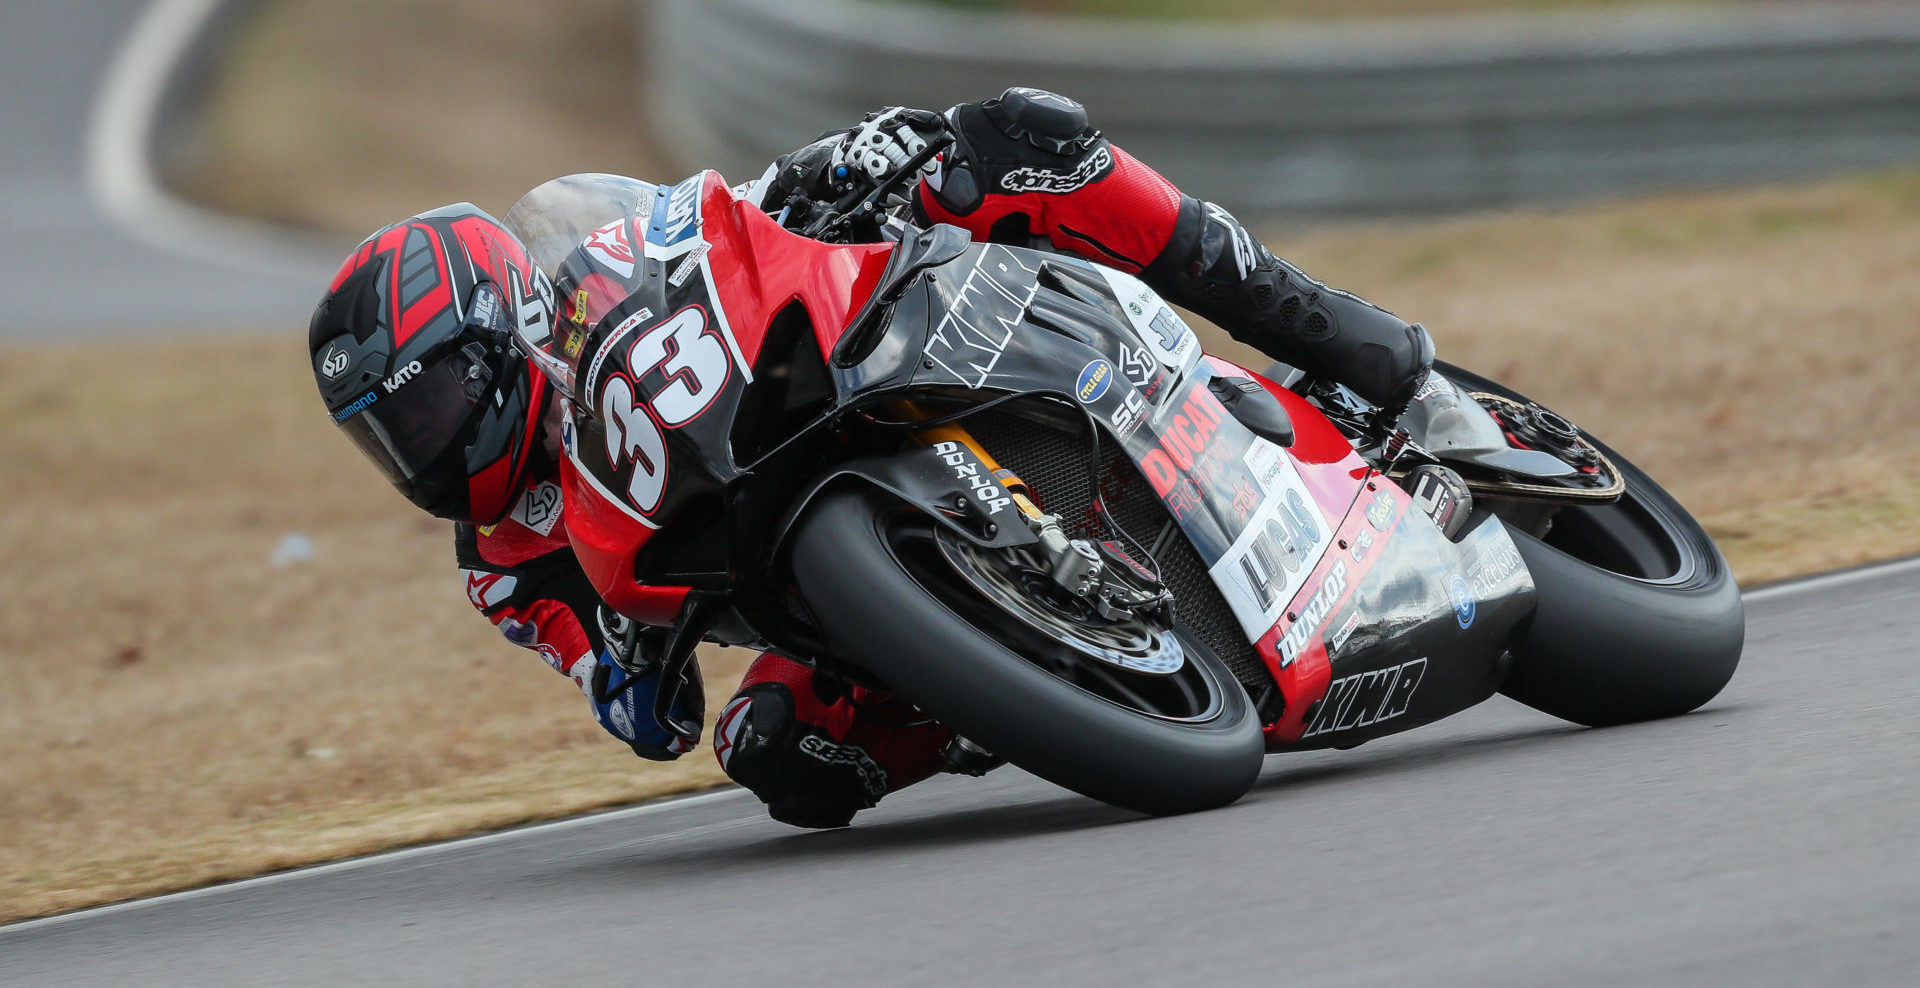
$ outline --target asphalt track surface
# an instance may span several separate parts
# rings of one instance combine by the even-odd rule
[[[132,201],[112,209],[101,192],[104,177],[144,174],[145,164],[123,146],[117,153],[91,133],[113,79],[127,80],[120,94],[137,102],[152,91],[151,80],[113,71],[119,66],[159,70],[169,53],[146,45],[129,55],[127,42],[149,5],[145,0],[7,0],[0,4],[0,166],[0,340],[69,338],[203,330],[303,327],[329,273],[317,252],[236,236],[234,230],[183,223],[166,202]],[[172,9],[183,5],[169,2],[153,6]]]
[[[1911,563],[1760,592],[1749,600],[1749,646],[1740,672],[1719,700],[1685,718],[1603,730],[1577,729],[1499,698],[1449,721],[1349,751],[1271,757],[1257,789],[1231,808],[1154,820],[1105,807],[1006,769],[980,780],[944,778],[894,796],[844,831],[809,834],[772,823],[743,792],[720,792],[0,929],[0,985],[114,985],[936,984],[1585,985],[1912,985],[1920,982],[1920,761],[1914,718],[1920,564]]]

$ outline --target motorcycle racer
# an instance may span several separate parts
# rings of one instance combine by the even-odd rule
[[[600,601],[570,549],[558,474],[559,415],[545,380],[510,344],[514,318],[554,319],[552,289],[513,236],[477,207],[460,204],[421,214],[377,232],[348,257],[315,312],[308,339],[318,385],[336,422],[417,507],[456,521],[456,554],[470,600],[511,642],[534,651],[581,687],[601,725],[646,759],[676,759],[694,743],[658,723],[655,700],[667,690],[672,719],[699,725],[704,701],[698,677],[670,684],[636,645],[641,628]],[[1409,401],[1434,358],[1427,333],[1349,294],[1330,290],[1272,254],[1223,209],[1185,195],[1089,125],[1082,105],[1049,92],[1016,87],[989,101],[958,105],[944,114],[893,107],[781,158],[738,192],[773,214],[807,198],[832,200],[896,171],[937,135],[954,140],[912,190],[916,219],[959,226],[980,240],[1061,250],[1127,271],[1251,345],[1391,409]],[[945,769],[978,773],[993,760],[901,701],[817,671],[791,657],[768,653],[756,660],[717,720],[713,748],[727,775],[759,796],[776,819],[806,828],[840,826],[885,795]]]

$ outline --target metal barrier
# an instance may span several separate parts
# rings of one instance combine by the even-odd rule
[[[758,173],[769,159],[886,103],[936,108],[992,96],[1013,83],[1053,89],[1086,102],[1096,124],[1186,189],[1249,214],[1358,215],[1448,211],[1517,203],[1551,203],[1647,190],[1785,178],[1920,160],[1920,10],[1909,4],[1607,9],[1550,15],[1480,16],[1337,25],[1093,23],[860,0],[655,0],[646,56],[654,122],[662,147],[687,166],[715,166],[738,180]]]

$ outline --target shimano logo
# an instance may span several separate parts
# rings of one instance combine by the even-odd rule
[[[410,381],[412,377],[419,373],[423,369],[420,361],[414,360],[391,376],[382,382],[386,393],[391,394]]]
[[[321,365],[322,372],[330,380],[335,379],[348,368],[350,361],[349,355],[336,346],[329,351]]]
[[[370,391],[351,404],[331,414],[335,423],[342,422],[364,410],[378,400],[378,394]]]
[[[1064,172],[1027,167],[1018,168],[1008,172],[1001,179],[1002,188],[1011,193],[1039,192],[1055,194],[1070,192],[1086,186],[1109,171],[1114,163],[1110,147],[1103,145],[1074,169]]]
[[[1277,644],[1281,655],[1280,666],[1286,669],[1305,652],[1313,638],[1347,590],[1348,576],[1346,562],[1338,561],[1328,573],[1313,597],[1300,612],[1298,618]]]

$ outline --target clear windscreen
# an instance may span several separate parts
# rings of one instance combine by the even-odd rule
[[[562,262],[596,230],[632,215],[653,199],[657,187],[633,178],[601,173],[582,173],[555,178],[526,193],[504,216],[501,223],[525,245],[530,257],[549,282],[556,277]],[[570,335],[551,320],[544,326],[521,321],[514,331],[521,347],[546,376],[565,393],[572,394],[579,348],[576,339],[569,354]],[[560,319],[561,306],[553,306],[553,319]]]

